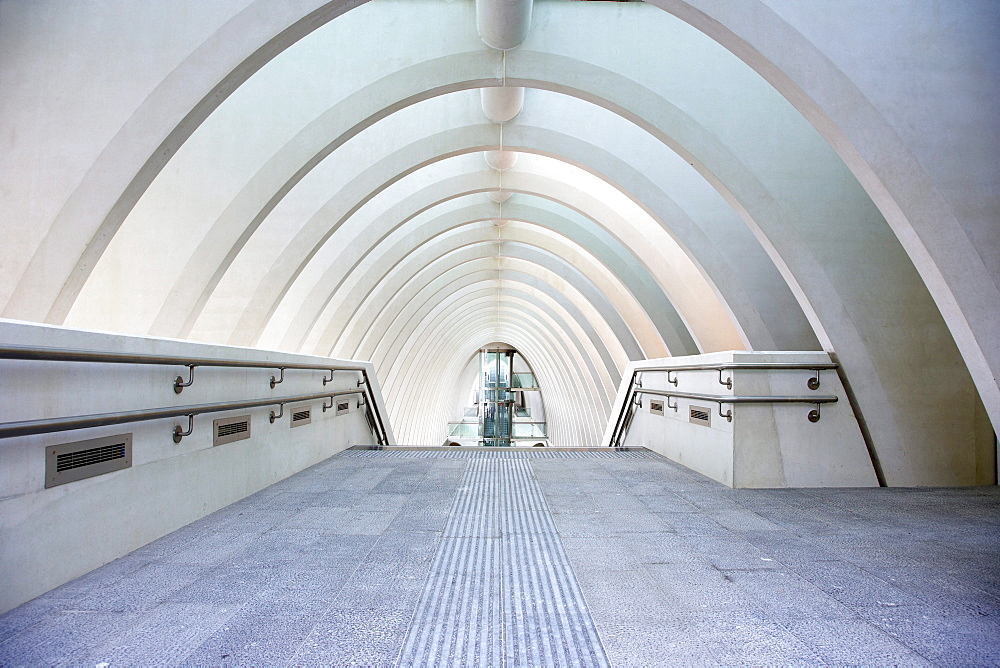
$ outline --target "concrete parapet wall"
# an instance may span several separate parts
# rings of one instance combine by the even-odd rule
[[[713,395],[744,396],[837,396],[838,402],[820,405],[820,421],[812,422],[807,418],[815,404],[725,404],[699,399],[675,398],[676,410],[669,407],[666,398],[645,394],[622,444],[644,446],[722,483],[739,488],[796,487],[853,487],[878,486],[878,480],[862,434],[836,370],[821,370],[819,387],[812,391],[806,383],[815,373],[807,369],[734,369],[722,371],[721,380],[732,379],[732,389],[721,383],[718,370],[680,370],[669,374],[678,384],[667,383],[667,372],[643,372],[642,389]],[[723,352],[632,363],[626,373],[615,407],[621,406],[631,373],[646,368],[679,367],[704,364],[830,364],[830,356],[822,352]],[[690,407],[704,408],[710,415],[708,425],[692,422]],[[663,416],[651,413],[652,402],[663,403]],[[722,416],[732,410],[732,422]]]
[[[349,413],[322,412],[320,400],[313,401],[311,424],[290,428],[290,405],[285,406],[283,417],[270,424],[269,412],[277,406],[195,416],[193,433],[176,444],[171,437],[175,424],[187,428],[187,417],[148,421],[0,440],[0,573],[0,611],[7,610],[354,445],[374,443],[363,410],[352,397]],[[210,403],[264,399],[357,388],[358,372],[337,372],[333,383],[323,387],[321,371],[287,370],[284,381],[272,390],[268,381],[278,370],[198,367],[194,384],[176,395],[172,379],[188,373],[185,367],[149,365],[19,361],[2,360],[0,367],[6,394],[0,409],[0,422],[7,422]],[[335,364],[338,360],[232,347],[98,333],[0,320],[0,341],[12,345],[186,357]],[[49,488],[45,487],[45,446],[125,433],[132,433],[132,467]],[[250,414],[250,438],[213,447],[213,419]],[[373,391],[379,403],[383,399],[370,369]]]

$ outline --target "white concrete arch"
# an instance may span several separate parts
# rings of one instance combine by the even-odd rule
[[[393,294],[405,283],[410,272],[399,266],[403,259],[428,236],[437,236],[460,226],[489,221],[495,218],[495,207],[480,203],[437,216],[413,230],[396,229],[383,243],[373,249],[363,264],[332,289],[323,315],[317,319],[313,329],[324,331],[335,326],[340,332],[338,340],[330,348],[351,356],[355,355],[358,343],[370,329],[370,323],[360,324],[355,322],[358,313],[382,314],[384,302],[374,297],[375,293]],[[552,241],[562,249],[559,255],[577,257],[590,255],[594,257],[570,260],[574,267],[583,268],[604,294],[613,296],[616,308],[627,322],[648,359],[669,354],[650,316],[649,308],[635,299],[627,282],[605,265],[601,246],[576,244],[563,233],[550,232],[551,227],[512,221],[504,227],[504,238],[512,239],[512,233],[536,237],[540,234],[557,235]],[[303,335],[307,325],[304,318],[290,318],[287,332],[281,346],[301,348],[298,337]],[[361,294],[362,305],[350,310],[341,310],[349,295]],[[536,239],[534,245],[544,247],[552,245]],[[293,332],[303,332],[290,340],[289,335]]]
[[[336,199],[352,203],[352,208],[337,209],[339,216],[345,217],[400,179],[455,152],[441,154],[439,149],[444,144],[495,146],[498,134],[495,128],[481,122],[481,113],[468,99],[475,91],[466,91],[465,112],[477,123],[430,134],[377,160],[379,153],[373,146],[383,147],[382,132],[386,119],[427,127],[435,118],[455,122],[454,113],[448,114],[445,109],[433,109],[412,119],[406,112],[438,100],[447,100],[456,94],[438,96],[395,112],[379,123],[373,122],[379,117],[375,112],[344,131],[353,107],[368,99],[368,95],[358,94],[359,101],[349,100],[332,108],[305,128],[262,168],[226,211],[232,211],[231,220],[219,219],[188,264],[192,272],[190,281],[179,281],[172,291],[173,298],[164,304],[156,324],[157,331],[167,326],[170,319],[186,314],[185,325],[180,334],[190,333],[206,304],[232,264],[257,230],[303,180],[311,178],[325,181],[330,177],[314,171],[325,162],[340,166],[341,161],[327,160],[336,149],[339,155],[346,148],[353,148],[354,139],[373,137],[357,150],[352,151],[344,158],[350,168],[363,165],[368,168],[346,178]],[[240,223],[250,217],[252,223],[246,227]],[[226,254],[219,260],[219,249],[226,249]],[[337,138],[332,141],[328,138],[331,133]]]
[[[296,252],[283,253],[280,272],[285,277],[262,281],[257,294],[250,301],[257,303],[271,303],[271,307],[256,307],[242,317],[235,330],[241,332],[241,337],[258,330],[265,315],[274,312],[277,303],[289,288],[278,289],[277,285],[284,279],[286,287],[302,272],[303,262],[294,258],[298,256],[311,259],[322,245],[332,241],[333,235],[328,228],[321,234],[323,216],[318,216],[313,225],[312,241],[295,242]],[[492,176],[487,171],[435,182],[417,195],[411,196],[412,202],[405,201],[381,214],[381,220],[398,224],[400,220],[406,221],[443,202],[458,196],[488,190]],[[599,222],[607,218],[612,220],[611,226],[623,233],[628,224],[594,197],[549,179],[542,179],[542,185],[561,188],[561,197],[555,197],[533,184],[542,178],[531,175],[522,178],[514,171],[510,176],[512,180],[516,177],[519,191],[530,192],[560,201],[577,200],[573,209]],[[683,285],[701,295],[702,308],[707,314],[711,304],[718,301],[707,283],[701,283],[701,287],[691,284],[698,270],[687,270],[687,280],[682,281],[673,273],[671,264],[662,258],[658,251],[647,244],[640,249],[644,237],[633,235],[633,249],[643,257],[645,265],[658,276],[658,281],[662,289],[669,294],[676,286]],[[719,330],[728,338],[722,339],[740,347],[734,336],[725,334],[725,326],[719,320],[723,310],[720,305],[716,311],[718,316],[701,324],[703,336],[708,336]],[[238,338],[231,343],[252,343],[252,339]],[[692,299],[684,294],[675,291],[676,298]],[[691,350],[685,346],[674,344],[681,350]],[[362,228],[367,230],[370,225],[366,224]],[[354,248],[345,243],[344,248]],[[325,266],[336,266],[335,262]],[[302,250],[311,246],[312,250]]]
[[[557,396],[548,416],[554,427],[553,438],[559,440],[568,439],[567,443],[573,443],[588,436],[599,438],[588,425],[596,425],[603,422],[591,409],[598,404],[592,401],[592,396],[585,395],[583,401],[564,405]],[[540,321],[521,311],[511,311],[511,319],[503,324],[513,333],[520,332],[527,336],[526,340],[517,343],[517,337],[509,340],[520,349],[541,365],[543,383],[547,381],[544,360],[548,358],[542,350],[532,346],[530,333],[539,331]],[[488,294],[482,298],[482,303],[470,312],[471,322],[461,325],[458,334],[490,341],[495,333],[494,316],[497,307],[494,294]],[[574,364],[556,365],[556,378],[561,386],[581,387],[593,392],[593,386],[586,382],[587,376],[574,373]],[[411,357],[407,374],[401,387],[412,387],[416,377],[420,372],[420,359]],[[429,336],[436,340],[442,337],[447,339],[449,323],[439,320],[430,325]],[[452,346],[445,344],[435,351],[438,356],[444,356]],[[534,341],[542,346],[547,346],[553,341],[548,336]],[[523,329],[520,322],[526,322],[531,325],[530,329]],[[483,315],[482,322],[475,322],[475,315]],[[405,402],[401,397],[395,404],[404,406]],[[500,312],[507,314],[507,308],[501,305]],[[420,405],[421,397],[412,397]],[[436,357],[428,366],[432,367]],[[467,352],[469,344],[464,344]],[[418,410],[417,419],[422,411]],[[461,351],[461,344],[456,348]]]
[[[791,321],[797,312],[792,296],[780,279],[769,259],[762,253],[756,266],[751,260],[754,250],[753,239],[742,226],[741,222],[736,220],[737,225],[714,232],[712,241],[724,240],[733,245],[731,252],[737,253],[744,279],[742,284],[727,276],[736,273],[729,269],[709,273],[713,278],[735,286],[728,291],[736,293],[725,304],[736,304],[737,308],[758,302],[756,307],[742,312],[742,316],[734,316],[741,322],[747,322],[746,327],[750,327],[757,313],[770,311],[773,319],[781,318],[780,326],[773,325],[766,331],[752,337],[756,342],[753,347],[769,349],[783,347],[806,348],[815,345],[815,336],[809,331],[805,319],[800,317],[797,323]],[[465,134],[453,130],[445,138],[444,133],[420,141],[438,150],[451,150],[448,142],[452,138],[460,141]],[[626,182],[632,184],[644,179],[641,173],[619,161],[619,172],[626,171],[625,175],[617,179],[616,183]],[[519,150],[545,153],[546,143],[539,135],[532,135],[533,141],[522,140],[524,145],[515,147]],[[763,273],[774,277],[768,284],[750,289],[743,286]],[[773,302],[761,301],[761,295],[772,299],[783,291],[787,296],[786,302]],[[669,219],[676,222],[685,215],[674,205]],[[552,141],[553,151],[558,143],[564,145],[572,141],[572,137],[560,134],[558,142]],[[531,131],[515,123],[508,130],[508,136],[519,130]],[[701,247],[709,247],[709,239],[702,234]],[[775,346],[775,336],[784,341],[783,346]],[[431,157],[417,167],[422,167],[436,159]],[[284,340],[283,345],[294,345],[293,341]],[[455,152],[445,152],[438,157],[445,157]],[[414,171],[415,167],[407,167],[406,174]],[[744,240],[738,234],[741,230],[747,236]],[[473,149],[478,150],[488,146],[477,146]],[[661,215],[657,217],[661,220],[669,216]],[[730,260],[729,265],[735,264],[735,260]],[[758,325],[753,331],[762,330]],[[461,144],[455,144],[456,150]]]
[[[550,442],[578,445],[599,442],[593,439],[592,431],[585,426],[588,420],[606,423],[606,417],[587,412],[585,403],[588,399],[586,392],[570,394],[549,392],[545,397],[546,405],[546,421],[550,428],[549,432]],[[572,377],[562,377],[554,370],[547,370],[544,356],[540,358],[531,341],[527,339],[517,323],[502,321],[511,331],[508,341],[529,359],[542,384],[542,393],[547,392],[544,388],[553,382],[575,382]],[[483,346],[488,339],[485,334],[470,340]]]
[[[241,328],[242,330],[242,327]]]
[[[593,396],[595,410],[606,410],[606,401],[613,393],[610,372],[601,368],[599,344],[589,337],[587,331],[549,294],[530,285],[521,285],[516,287],[523,295],[530,295],[531,299],[521,305],[520,310],[526,312],[530,310],[538,314],[544,327],[536,326],[537,335],[559,332],[565,347],[558,348],[560,359],[574,359],[586,372],[591,387],[600,389],[600,393]],[[430,322],[437,323],[462,316],[462,322],[467,320],[463,309],[468,305],[460,300],[477,291],[480,303],[500,308],[503,295],[503,287],[494,273],[486,271],[472,276],[460,285],[456,285],[452,293],[435,301],[437,307],[425,305],[407,325],[411,333],[417,333]],[[405,357],[402,351],[412,349],[414,344],[411,337],[400,339],[387,359],[379,360],[380,366],[393,367],[395,362]]]
[[[548,408],[554,420],[553,431],[550,436],[557,442],[572,443],[579,443],[581,436],[587,432],[582,426],[587,418],[575,412],[576,407],[571,402],[563,406],[553,406]],[[544,362],[535,365],[538,369],[541,382],[573,382],[572,377],[563,378],[560,374],[547,372]],[[447,419],[447,412],[442,412],[437,416],[423,421],[423,428],[431,432],[440,432]],[[467,336],[466,344],[458,343],[456,347],[467,350],[473,341],[482,340],[489,341],[489,335],[472,333]],[[519,340],[517,322],[510,321],[504,323],[510,326],[514,342]],[[530,342],[522,341],[514,343],[519,349],[530,348]],[[584,401],[585,397],[580,396],[579,400]]]
[[[371,308],[379,313],[398,310],[393,307],[393,301],[407,305],[421,303],[420,291],[434,284],[444,294],[453,287],[453,283],[440,284],[436,279],[460,267],[464,273],[472,269],[497,272],[501,270],[500,264],[495,255],[495,248],[491,240],[473,239],[457,249],[450,249],[437,256],[428,266],[429,270],[407,287],[406,296],[393,294],[384,305],[380,304]],[[576,319],[585,325],[592,336],[599,336],[604,341],[603,346],[611,346],[617,356],[617,363],[612,356],[605,356],[609,372],[615,376],[627,358],[621,345],[598,311],[572,283],[566,282],[564,293],[557,298],[566,301],[567,305],[576,315]],[[554,275],[552,269],[539,265],[524,267],[533,275],[532,282]],[[556,295],[555,288],[543,287]],[[446,249],[446,241],[439,246]],[[580,288],[587,289],[586,285],[580,284]]]
[[[24,57],[51,61],[50,67],[63,71],[66,60],[90,59],[98,72],[119,54],[122,39],[132,35],[140,44],[161,46],[154,36],[168,34],[175,49],[159,69],[133,59],[122,59],[128,66],[128,85],[115,88],[115,95],[132,94],[135,101],[117,106],[91,102],[107,94],[102,88],[82,88],[77,95],[101,109],[90,118],[63,112],[64,118],[77,120],[67,125],[75,141],[97,135],[71,179],[53,181],[43,200],[64,204],[52,215],[51,227],[31,226],[46,231],[27,248],[19,247],[21,257],[15,264],[4,263],[5,273],[4,316],[36,321],[62,322],[88,272],[138,198],[183,143],[233,91],[292,43],[359,5],[366,0],[300,0],[290,3],[273,0],[223,0],[210,8],[219,14],[212,20],[196,20],[175,26],[173,6],[146,4],[142,11],[149,20],[141,22],[104,15],[113,8],[94,4],[68,13],[62,3],[33,3],[20,9],[28,11],[5,23],[13,35],[22,29],[27,40],[43,44],[47,41],[31,35],[71,25],[77,48],[54,52],[46,60],[31,52]],[[116,111],[107,129],[96,127],[91,118],[101,118],[110,108]],[[28,103],[16,107],[37,117],[39,109]],[[55,152],[61,152],[65,141],[52,132]],[[37,84],[24,79],[26,92],[37,91]],[[135,85],[141,77],[145,85]]]
[[[994,178],[999,147],[993,111],[998,94],[998,7],[990,1],[964,4],[925,2],[910,5],[910,20],[901,20],[889,6],[851,3],[850,10],[825,15],[817,8],[751,0],[746,7],[724,6],[702,0],[647,0],[704,32],[756,70],[811,122],[856,176],[896,234],[936,302],[973,378],[995,428],[1000,422],[1000,323],[993,315],[1000,311],[1000,271],[997,258],[1000,203]],[[754,15],[754,21],[739,20],[745,11]],[[941,59],[927,62],[931,52]]]
[[[407,251],[387,265],[403,279],[408,275],[416,274],[454,250],[486,245],[485,253],[492,252],[501,258],[520,257],[555,271],[595,308],[614,333],[615,338],[630,359],[645,358],[643,348],[633,333],[643,323],[641,309],[630,309],[634,319],[623,316],[620,304],[628,301],[623,294],[624,287],[607,274],[600,271],[600,266],[588,254],[568,243],[561,243],[559,238],[533,232],[522,225],[506,225],[500,233],[488,220],[463,224],[424,239],[417,238],[409,240]],[[372,291],[384,278],[387,270],[371,282],[366,290],[356,285],[344,285],[339,295],[350,295],[328,305],[326,312],[327,330],[317,343],[320,349],[344,351],[352,349],[349,342],[340,343],[340,339],[353,333],[355,340],[370,327],[370,318],[358,317],[362,314],[381,313],[387,306],[386,302],[369,300]],[[390,287],[381,292],[385,295],[395,295]],[[462,262],[453,254],[451,262]],[[441,265],[440,272],[453,265]]]
[[[781,326],[771,326],[770,331],[783,332],[786,337],[793,331],[803,332],[790,341],[785,341],[785,345],[800,348],[815,344],[815,340],[803,318],[797,326],[786,321],[796,313],[791,294],[781,282],[769,259],[762,254],[755,265],[750,261],[754,250],[752,236],[741,239],[738,235],[741,230],[746,234],[746,230],[739,226],[732,226],[713,235],[713,241],[724,239],[735,245],[739,253],[740,266],[744,271],[744,277],[753,277],[770,272],[774,279],[760,289],[749,291],[753,298],[749,300],[742,286],[724,272],[708,271],[715,281],[736,286],[729,291],[737,293],[725,303],[748,304],[759,301],[762,294],[773,300],[772,295],[787,294],[787,299],[784,303],[778,302],[771,306],[766,303],[762,303],[742,315],[741,322],[753,321],[757,312],[769,312],[782,314]],[[370,170],[378,174],[387,173],[396,175],[386,183],[376,185],[376,181],[355,190],[367,198],[406,175],[426,165],[454,154],[461,148],[463,142],[475,137],[486,137],[492,140],[488,135],[494,134],[488,126],[481,126],[478,131],[474,128],[458,128],[424,138],[406,149],[411,153],[416,152],[418,145],[426,147],[423,162],[414,165],[403,156],[391,155],[392,163],[402,166],[395,168],[387,164],[388,157]],[[551,141],[547,144],[542,134],[534,133],[527,139],[521,138],[522,146],[518,146],[518,150],[529,150],[533,152],[550,153],[545,149],[551,144],[553,151],[558,146],[566,146],[573,142],[573,138],[567,135],[558,135],[558,141]],[[619,160],[617,166],[619,172],[627,172],[614,180],[618,184],[625,183],[634,184],[645,179],[640,172]],[[755,348],[776,348],[774,334],[769,332],[751,337],[757,341]],[[669,216],[663,213],[657,217],[661,220],[669,218],[674,226],[684,216],[674,205]],[[508,130],[508,138],[513,133],[522,135],[532,129],[514,123]],[[709,248],[708,239],[702,236],[701,248]],[[490,148],[493,144],[484,144],[467,150]],[[180,281],[172,294],[181,294]],[[404,170],[397,175],[394,169]],[[348,200],[355,195],[347,195]],[[610,173],[606,170],[602,174]]]
[[[421,416],[427,413],[425,397],[419,393],[420,383],[416,381],[426,368],[440,368],[443,356],[463,350],[460,344],[448,345],[449,337],[453,323],[439,317],[434,321],[427,323],[428,333],[435,340],[445,340],[444,344],[434,349],[433,357],[425,363],[420,355],[407,356],[405,363],[396,367],[402,369],[403,381],[398,385],[403,391],[388,390],[388,396],[395,396],[395,401],[390,399],[390,412],[395,407],[402,407],[407,411],[411,411],[410,420],[403,420],[408,424],[420,424]],[[494,294],[487,294],[481,299],[478,307],[472,306],[469,312],[469,322],[464,322],[454,334],[459,337],[463,334],[480,331],[485,327],[487,340],[495,333],[494,321],[497,307]],[[593,386],[587,382],[587,377],[574,370],[574,364],[565,360],[561,364],[557,363],[555,380],[562,386],[567,383],[574,387],[584,387],[593,392]],[[572,414],[567,416],[567,424],[596,424],[592,408],[597,402],[585,402],[579,405],[580,411],[570,407]],[[532,326],[523,333],[538,332],[541,321],[525,312],[518,310],[511,312],[511,318],[507,324],[515,331],[525,319]],[[533,337],[529,335],[521,348],[538,360],[550,359],[552,352],[534,348],[530,342]],[[553,340],[547,336],[534,342],[546,346]],[[501,305],[499,310],[505,314],[507,307]],[[555,407],[555,416],[563,412]],[[442,428],[440,423],[429,428]],[[569,432],[579,436],[581,432]],[[415,401],[412,406],[408,400]]]
[[[334,243],[358,243],[348,232],[389,202],[407,203],[403,224],[416,224],[421,210],[411,206],[421,181],[445,175],[458,190],[442,191],[434,206],[485,189],[495,174],[413,161],[439,132],[401,122],[405,114],[440,104],[469,134],[438,155],[490,146],[551,156],[625,188],[639,208],[656,212],[666,231],[690,238],[681,247],[743,345],[781,347],[811,338],[838,356],[853,387],[891,484],[963,484],[985,480],[995,464],[994,442],[983,409],[1000,422],[1000,323],[1000,197],[994,183],[1000,146],[993,113],[1000,89],[999,9],[984,1],[919,0],[902,19],[887,7],[847,1],[847,11],[780,0],[753,0],[721,6],[708,0],[654,0],[648,3],[538,3],[538,26],[521,47],[500,58],[462,28],[473,18],[470,3],[223,0],[179,20],[166,3],[141,3],[116,16],[105,6],[39,2],[6,4],[0,35],[0,85],[8,112],[0,121],[1,212],[9,239],[0,258],[0,299],[6,316],[132,331],[197,335],[207,340],[260,344],[275,318],[299,312],[313,289],[326,302],[319,281]],[[401,164],[370,186],[357,181],[356,209],[323,244],[297,236],[268,250],[266,226],[279,219],[326,230],[297,183],[328,160],[350,179],[361,174],[343,160],[358,143],[400,127],[378,158]],[[576,207],[580,196],[527,160],[503,177],[526,198],[566,204],[568,220],[582,211],[606,226],[617,212]],[[474,99],[479,88],[502,83],[527,89],[525,111],[509,124],[503,140],[456,101]],[[665,146],[689,166],[673,173],[715,190],[698,203],[652,165]],[[649,313],[642,275],[656,276],[661,294],[676,288],[655,260],[622,282]],[[601,237],[590,232],[576,241],[611,272],[606,249],[641,249],[644,236],[594,247]],[[714,332],[674,293],[678,319],[707,350]],[[610,146],[604,127],[635,133],[621,147]],[[729,229],[752,241],[753,261],[740,266],[740,242]],[[79,60],[81,71],[108,73],[99,87],[72,75]],[[335,108],[346,112],[340,126],[313,124]],[[321,65],[336,61],[354,68],[338,79]],[[581,110],[560,128],[555,108]],[[106,69],[101,64],[124,51],[137,54]],[[377,258],[389,250],[370,242],[363,249]],[[57,33],[66,50],[43,50]],[[373,322],[396,325],[389,313]],[[187,265],[190,283],[175,277]],[[376,331],[357,344],[372,347]],[[656,322],[666,342],[674,334]]]
[[[380,369],[402,358],[401,351],[412,345],[412,340],[424,320],[438,315],[460,317],[465,306],[457,300],[482,281],[505,280],[523,284],[522,291],[530,290],[549,305],[542,310],[553,310],[552,319],[563,323],[560,328],[574,333],[577,338],[572,349],[586,351],[592,374],[605,389],[605,396],[601,403],[609,406],[621,374],[621,368],[615,365],[614,356],[606,349],[610,341],[606,330],[594,312],[587,313],[586,304],[575,304],[544,282],[552,272],[518,263],[519,272],[508,268],[505,272],[491,265],[493,258],[487,256],[482,261],[466,263],[462,267],[462,274],[441,287],[430,284],[420,290],[412,301],[414,308],[408,310],[408,315],[393,339],[384,339],[384,347],[373,354],[372,362]],[[386,383],[390,382],[391,370],[386,372]],[[624,355],[619,348],[617,355],[620,359]]]

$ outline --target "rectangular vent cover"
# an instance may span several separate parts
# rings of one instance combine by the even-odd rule
[[[132,433],[118,435],[56,445],[47,447],[45,453],[46,462],[45,487],[48,488],[130,467],[132,462]]]
[[[711,410],[707,408],[695,406],[690,406],[689,413],[689,421],[692,423],[698,424],[706,426],[710,426],[711,422]]]
[[[654,415],[658,415],[662,416],[664,413],[664,401],[659,401],[651,400],[649,405],[650,407],[650,413]]]
[[[293,409],[290,418],[290,427],[296,427],[311,423],[311,406],[301,406]]]
[[[249,438],[251,434],[250,423],[251,419],[249,415],[218,419],[213,421],[213,446],[216,446]]]
[[[347,414],[350,410],[350,400],[344,401],[337,401],[336,406],[336,415]]]

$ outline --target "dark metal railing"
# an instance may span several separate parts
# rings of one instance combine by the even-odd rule
[[[637,370],[635,374],[661,372],[667,372],[667,381],[676,387],[678,383],[678,377],[671,378],[670,374],[682,371],[696,371],[713,370],[719,372],[719,383],[732,390],[732,375],[727,379],[723,378],[724,372],[734,370],[810,370],[815,373],[807,382],[807,386],[811,391],[820,388],[820,371],[826,369],[837,369],[838,365],[834,363],[818,363],[810,364],[781,362],[767,363],[760,362],[754,363],[734,363],[696,364],[677,366],[649,367]]]
[[[211,358],[201,358],[105,352],[20,346],[0,347],[0,359],[96,363],[107,364],[141,364],[152,365],[181,366],[189,368],[189,380],[185,381],[180,375],[174,381],[174,392],[180,393],[194,382],[194,368],[200,367],[249,368],[272,369],[278,370],[278,377],[272,376],[270,380],[271,389],[284,380],[284,371],[288,369],[329,371],[330,376],[322,378],[324,386],[332,381],[334,372],[366,372],[364,365],[319,365],[315,364],[241,360],[223,360]]]
[[[185,416],[189,417],[189,431],[181,432],[179,426],[174,429],[175,442],[179,442],[181,437],[189,435],[194,416],[207,413],[221,412],[296,403],[319,399],[332,399],[339,396],[362,395],[364,390],[346,390],[337,392],[331,392],[280,398],[192,405],[57,418],[41,419],[0,424],[0,439],[129,423]],[[324,405],[324,410],[333,407]]]
[[[323,386],[331,382],[335,372],[357,372],[363,376],[357,383],[359,389],[255,400],[183,406],[5,423],[0,424],[0,439],[21,436],[182,416],[189,416],[189,428],[193,422],[193,415],[268,406],[276,406],[318,399],[349,395],[362,395],[367,412],[372,419],[374,434],[380,445],[387,445],[389,441],[383,418],[371,390],[367,369],[364,365],[340,364],[335,365],[184,357],[118,353],[20,346],[0,346],[0,359],[14,360],[181,366],[188,367],[190,372],[188,382],[179,375],[174,382],[174,391],[178,393],[193,384],[195,367],[248,368],[273,369],[279,370],[279,376],[270,378],[271,389],[283,382],[285,369],[324,371]],[[191,432],[181,432],[179,426],[174,432],[175,439]]]
[[[682,371],[718,371],[720,384],[731,390],[733,386],[733,378],[731,372],[728,379],[723,377],[726,371],[741,370],[809,370],[815,373],[807,380],[807,387],[815,392],[820,386],[820,372],[825,369],[838,369],[837,363],[792,363],[782,362],[766,363],[762,362],[752,363],[732,362],[682,365],[678,366],[646,367],[635,370],[630,378],[622,410],[618,413],[609,443],[613,447],[621,447],[621,440],[628,431],[635,413],[635,397],[641,393],[666,397],[668,406],[676,411],[676,404],[670,405],[669,398],[685,398],[719,403],[719,415],[731,422],[733,418],[732,410],[722,413],[722,404],[753,403],[806,403],[817,405],[807,416],[812,423],[820,419],[820,404],[837,402],[837,397],[832,395],[778,396],[745,396],[692,393],[670,390],[642,389],[642,373],[667,373],[666,381],[676,387],[679,381],[677,374]]]
[[[773,395],[757,396],[717,395],[637,388],[633,394],[638,395],[643,394],[661,396],[669,398],[684,398],[719,403],[719,416],[731,422],[733,418],[731,410],[722,414],[722,404],[761,403],[784,403],[815,404],[816,408],[807,415],[810,422],[817,422],[820,418],[819,405],[827,403],[837,403],[838,397],[831,395],[801,396]],[[667,406],[676,411],[677,405],[670,405],[668,400]]]

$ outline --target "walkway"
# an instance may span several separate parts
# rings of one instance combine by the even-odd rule
[[[997,487],[960,490],[731,490],[646,452],[347,451],[0,617],[0,665],[283,665],[480,665],[849,664],[999,663],[1000,655],[1000,493]]]

